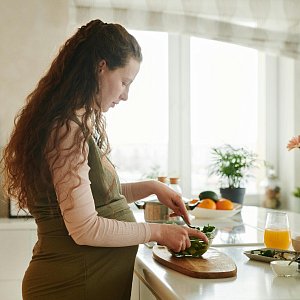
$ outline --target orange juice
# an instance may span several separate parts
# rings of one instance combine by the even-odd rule
[[[281,230],[279,229],[265,229],[264,236],[264,242],[266,246],[266,247],[286,250],[289,248],[291,241],[290,231],[286,229]]]

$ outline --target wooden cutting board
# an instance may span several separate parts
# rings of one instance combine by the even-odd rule
[[[191,258],[193,257],[179,258],[173,257],[169,251],[166,246],[155,245],[153,248],[153,258],[161,264],[174,270],[189,276],[199,278],[213,279],[218,278],[222,278],[235,277],[237,273],[237,269],[235,263],[230,257],[214,248],[210,248],[207,252],[203,254],[202,258]]]

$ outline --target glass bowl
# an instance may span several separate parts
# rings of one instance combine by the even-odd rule
[[[290,265],[290,261],[276,260],[270,262],[270,265],[275,275],[282,277],[288,277],[295,276],[297,273],[298,267],[298,263],[296,262],[292,262]]]
[[[171,254],[175,257],[179,258],[184,257],[189,257],[200,258],[209,249],[216,234],[216,230],[215,228],[212,232],[206,233],[209,242],[207,244],[200,239],[195,237],[190,237],[191,245],[191,246],[183,251],[177,252],[170,250]]]

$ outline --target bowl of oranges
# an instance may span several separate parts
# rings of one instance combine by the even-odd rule
[[[242,207],[240,204],[232,202],[231,200],[224,198],[219,198],[217,194],[212,191],[204,191],[199,194],[200,201],[197,199],[191,200],[191,204],[194,202],[198,203],[191,211],[190,209],[190,213],[197,218],[206,219],[224,218],[228,218],[233,216],[241,211]]]

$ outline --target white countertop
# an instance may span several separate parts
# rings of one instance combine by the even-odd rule
[[[152,291],[159,299],[166,300],[183,300],[181,299],[194,300],[198,299],[205,300],[227,300],[238,299],[269,300],[300,299],[300,273],[295,277],[286,278],[280,277],[276,277],[273,273],[268,263],[260,262],[251,260],[242,253],[248,250],[263,248],[263,230],[267,210],[263,208],[251,207],[243,207],[241,214],[237,215],[230,219],[210,220],[201,220],[195,219],[191,222],[196,225],[204,225],[208,223],[216,226],[219,230],[213,244],[218,250],[223,252],[233,259],[237,267],[237,276],[232,278],[220,279],[203,279],[193,278],[182,274],[163,266],[154,260],[152,256],[152,250],[144,245],[140,245],[135,266],[135,271],[137,275]],[[292,231],[300,227],[300,214],[289,213],[290,224]],[[140,212],[136,212],[139,218]]]
[[[154,293],[159,299],[166,300],[180,300],[184,299],[191,300],[201,299],[206,300],[223,299],[221,300],[232,299],[244,299],[267,300],[300,299],[300,275],[288,278],[275,277],[268,263],[253,261],[248,259],[242,252],[253,249],[253,247],[221,247],[217,250],[224,252],[234,260],[237,266],[237,276],[232,278],[218,279],[200,279],[187,276],[165,267],[156,262],[152,257],[152,250],[141,244],[138,254],[135,267],[135,271],[147,286],[151,288]]]
[[[180,300],[184,299],[191,300],[197,299],[206,300],[230,300],[234,299],[257,300],[283,300],[285,299],[300,300],[300,272],[298,276],[289,278],[275,277],[268,263],[259,262],[250,260],[242,253],[245,251],[264,247],[263,242],[263,229],[267,210],[263,208],[244,206],[241,213],[229,219],[209,220],[202,220],[196,219],[192,220],[193,224],[202,226],[209,223],[216,226],[218,230],[217,235],[212,246],[225,253],[233,259],[237,266],[237,276],[232,278],[222,279],[203,279],[193,278],[182,274],[161,265],[152,258],[152,250],[144,245],[140,245],[136,260],[135,271],[137,275],[160,300]],[[0,218],[0,230],[36,230],[36,225],[33,219],[19,218],[21,219],[12,219]],[[300,214],[288,212],[291,230],[300,230]],[[136,209],[132,206],[138,221],[142,221],[143,217],[143,211]]]

